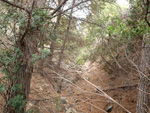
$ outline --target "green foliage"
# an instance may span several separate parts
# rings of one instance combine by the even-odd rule
[[[59,97],[55,97],[56,107],[55,105],[56,110],[60,111],[61,109],[61,102]]]
[[[22,89],[22,84],[14,84],[8,85],[8,82],[9,84],[11,80],[13,82],[22,79],[15,75],[19,75],[22,71],[23,63],[24,63],[22,59],[23,55],[21,51],[13,46],[12,45],[16,45],[17,41],[25,31],[27,26],[28,18],[28,13],[24,11],[14,7],[10,7],[10,5],[4,4],[4,9],[0,7],[0,35],[2,39],[7,37],[7,38],[11,44],[7,49],[4,49],[3,45],[4,46],[2,41],[0,42],[2,49],[0,52],[0,66],[2,66],[1,71],[3,73],[6,75],[2,80],[0,84],[0,94],[5,93],[3,94],[7,95],[6,93],[7,91],[8,95],[12,95],[15,97],[13,97],[9,100],[8,105],[12,106],[12,108],[17,111],[15,112],[21,113],[22,108],[23,108],[27,101],[25,100],[24,99]],[[31,35],[38,38],[39,36],[39,31],[44,36],[44,40],[46,43],[47,40],[54,39],[54,41],[57,37],[54,30],[53,31],[51,19],[53,18],[47,10],[41,9],[33,9],[29,29],[28,31],[31,32]],[[50,52],[47,50],[43,49],[41,52],[41,56],[35,55],[37,54],[32,54],[32,63],[34,63],[40,58],[44,59]],[[45,37],[49,37],[47,39]]]
[[[149,28],[144,20],[140,20],[140,19],[135,22],[131,21],[129,16],[127,20],[127,21],[122,20],[118,18],[115,18],[115,23],[114,21],[113,25],[108,26],[107,29],[109,34],[112,35],[116,36],[116,39],[120,41],[130,40],[136,38],[142,38],[143,34],[145,34],[149,32],[150,28]],[[132,22],[132,27],[131,25]]]
[[[11,89],[11,93],[19,92],[17,93],[21,94],[22,93],[21,88],[22,85],[20,84],[15,84]]]
[[[32,18],[31,29],[35,28],[39,28],[39,29],[43,27],[40,27],[45,25],[49,26],[51,24],[46,20],[50,19],[49,20],[53,17],[52,16],[47,14],[49,13],[45,10],[37,9],[35,9],[32,15]]]
[[[6,90],[6,85],[2,84],[0,84],[0,94]]]
[[[10,99],[8,103],[8,105],[11,105],[12,106],[14,110],[16,110],[17,113],[21,113],[22,109],[26,103],[28,101],[25,101],[23,96],[19,94],[13,98]]]
[[[0,83],[0,93],[4,93],[6,90],[10,90],[8,91],[13,95],[15,95],[17,91],[17,95],[9,100],[8,103],[8,105],[12,106],[14,110],[15,110],[19,113],[21,113],[21,110],[26,103],[26,99],[25,101],[24,98],[22,94],[22,88],[21,90],[22,85],[20,84],[16,84],[11,87],[11,89],[9,89],[9,85],[7,83],[11,80],[21,79],[13,75],[19,74],[22,70],[22,63],[17,61],[21,56],[22,58],[22,54],[21,51],[17,48],[13,50],[7,50],[9,49],[3,50],[0,54],[1,54],[0,57],[0,62],[3,67],[1,70],[1,72],[5,73],[6,76],[3,77],[3,82]]]
[[[5,49],[7,50],[1,52],[0,59],[0,65],[3,65],[2,72],[4,72],[7,76],[11,77],[10,76],[17,73],[20,73],[22,69],[21,68],[22,63],[20,62],[18,62],[18,57],[19,59],[22,55],[22,54],[19,49],[16,48],[15,51],[9,50]]]
[[[41,57],[36,54],[32,54],[32,63],[34,63],[39,59],[41,59],[39,58]]]
[[[78,65],[83,65],[88,58],[89,60],[89,55],[90,53],[86,51],[85,53],[85,49],[81,49],[83,50],[80,50],[80,55],[77,55],[79,56],[75,59],[75,63]]]
[[[56,40],[58,36],[57,35],[52,33],[50,36],[50,39],[55,40]]]
[[[45,57],[50,54],[50,51],[43,49],[42,50],[42,54],[41,58],[43,59],[47,58]]]
[[[83,59],[79,59],[76,64],[79,65],[83,65],[85,62],[85,60]]]
[[[41,56],[36,54],[32,54],[32,63],[36,63],[35,62],[39,60],[37,59],[45,59],[48,54],[49,56],[50,52],[51,51],[44,49],[42,49],[41,54]]]
[[[120,35],[125,33],[121,32],[123,33],[120,33],[121,30],[115,27],[118,25],[115,26],[111,24],[113,20],[113,17],[116,23],[120,23],[118,22],[122,20],[119,18],[118,18],[120,15],[121,9],[117,7],[117,6],[113,4],[107,3],[107,1],[100,1],[96,0],[96,3],[94,0],[91,4],[92,11],[92,15],[89,15],[88,18],[92,20],[95,23],[99,24],[101,26],[97,26],[95,25],[89,24],[85,26],[83,25],[87,29],[85,30],[86,34],[85,39],[86,43],[88,43],[87,50],[83,50],[83,51],[87,51],[88,49],[88,52],[84,52],[88,55],[85,55],[86,59],[94,60],[95,59],[99,56],[98,55],[102,54],[106,49],[102,49],[100,42],[105,41],[107,38],[108,40],[108,35],[111,34],[113,35],[114,32],[116,32]],[[124,29],[126,27],[122,22],[121,29]],[[103,7],[98,7],[101,6]],[[103,4],[105,5],[102,5]]]

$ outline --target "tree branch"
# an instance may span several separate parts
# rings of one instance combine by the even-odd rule
[[[0,0],[1,1],[10,5],[14,7],[18,8],[27,12],[28,13],[30,13],[30,11],[24,7],[21,6],[7,0]]]
[[[32,5],[32,9],[31,10],[28,14],[28,19],[26,28],[24,33],[20,39],[20,40],[18,41],[23,42],[24,39],[29,30],[31,21],[32,13],[35,3],[35,1],[33,1]]]
[[[86,1],[82,1],[74,5],[63,11],[64,12],[65,12],[73,8],[78,6],[83,3],[90,1],[92,0],[84,0]]]
[[[53,15],[58,11],[60,10],[60,8],[69,0],[64,0],[55,10],[50,14]]]
[[[72,16],[71,18],[74,19],[87,23],[100,27],[106,27],[99,24],[92,22],[83,18],[79,18]],[[71,17],[70,16],[62,12],[61,11],[62,14],[70,18]]]
[[[148,20],[149,8],[149,4],[150,4],[149,0],[147,0],[145,6],[146,4],[146,6],[145,19],[145,20],[147,23],[150,28],[150,22]]]
[[[63,11],[58,10],[60,11],[58,12],[63,12],[64,13],[73,8],[78,6],[83,3],[90,1],[92,0],[84,0],[86,1],[82,1],[74,5]],[[51,7],[44,7],[40,9],[44,9],[57,10]],[[59,14],[55,15],[54,14],[53,18],[59,15]]]

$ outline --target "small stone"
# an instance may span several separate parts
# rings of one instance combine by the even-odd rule
[[[70,104],[66,106],[67,109],[74,106],[74,104]]]
[[[43,86],[39,86],[41,91],[44,91],[44,87]]]
[[[75,103],[81,102],[81,100],[76,100]]]
[[[93,111],[93,107],[92,108],[91,106],[90,111]]]
[[[107,109],[107,112],[109,113],[113,110],[113,106],[109,106]]]
[[[65,97],[61,97],[60,100],[61,104],[67,104],[67,101]]]
[[[78,113],[76,109],[72,108],[70,108],[66,110],[66,113]]]

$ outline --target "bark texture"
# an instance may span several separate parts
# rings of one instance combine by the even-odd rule
[[[52,39],[50,46],[50,52],[49,61],[51,62],[53,58],[54,54],[55,46],[55,41],[57,41]],[[61,13],[59,12],[56,22],[55,26],[54,27],[55,33],[57,33],[57,29],[59,26],[61,18]],[[59,0],[58,2],[58,6],[61,4],[62,0]]]
[[[16,48],[19,49],[19,50],[22,55],[19,57],[17,57],[17,62],[20,62],[19,66],[20,66],[21,71],[19,71],[14,74],[10,74],[11,76],[15,78],[16,79],[13,79],[9,78],[8,87],[7,91],[5,95],[5,104],[3,112],[6,113],[18,113],[18,106],[16,106],[14,107],[13,105],[9,104],[9,101],[14,98],[18,95],[24,96],[23,97],[23,101],[25,102],[25,101],[27,102],[29,98],[30,89],[30,85],[33,71],[33,68],[32,55],[37,52],[38,39],[40,36],[41,31],[36,28],[32,29],[30,29],[31,20],[32,16],[33,9],[34,11],[34,6],[39,7],[44,6],[46,1],[44,0],[24,0],[20,1],[24,4],[21,5],[25,5],[25,4],[29,7],[31,7],[31,11],[25,10],[28,14],[28,18],[26,28],[22,28],[25,29],[23,35],[21,33],[20,36],[16,42]],[[21,86],[21,91],[16,90],[12,92],[12,88],[19,83]],[[19,113],[25,113],[26,111],[26,103],[20,108]],[[12,66],[15,66],[15,64],[12,64]],[[24,9],[22,8],[18,7],[21,9]],[[43,26],[38,26],[41,27]],[[12,5],[11,3],[10,5]]]
[[[22,54],[17,60],[19,62],[21,62],[20,69],[21,67],[21,72],[17,72],[15,75],[10,75],[14,77],[15,76],[16,79],[10,79],[9,81],[9,85],[5,99],[6,101],[6,103],[4,107],[4,113],[17,113],[16,109],[11,105],[8,104],[8,103],[10,100],[11,99],[18,95],[18,94],[23,95],[23,99],[24,101],[28,101],[29,97],[30,89],[30,84],[33,70],[32,55],[32,54],[36,52],[37,41],[29,35],[27,35],[27,37],[22,41],[24,42],[20,42],[20,40],[19,39],[16,45],[18,49],[19,47],[19,49]],[[21,91],[17,91],[13,92],[11,90],[16,84],[20,84],[21,86]],[[26,104],[25,103],[21,110],[21,113],[25,113],[26,108]]]
[[[142,45],[144,45],[141,55],[142,55],[140,66],[140,70],[141,70],[139,77],[140,75],[140,79],[138,87],[138,98],[136,110],[136,113],[148,113],[148,98],[149,88],[150,82],[149,80],[150,72],[149,68],[150,64],[150,46],[149,42],[147,43],[147,41],[143,41],[146,42],[146,43]]]
[[[61,51],[59,57],[58,63],[58,67],[60,67],[63,56],[65,48],[66,43],[68,38],[70,27],[72,19],[73,8],[72,8],[69,16],[69,19],[67,28],[65,36],[62,47],[61,46]],[[73,0],[72,5],[72,7],[74,6],[75,2],[75,0]]]

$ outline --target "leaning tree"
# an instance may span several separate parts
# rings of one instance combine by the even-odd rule
[[[46,31],[51,29],[51,20],[54,14],[56,14],[59,9],[65,4],[67,0],[62,1],[59,6],[55,9],[50,9],[53,11],[49,12],[47,12],[47,10],[41,8],[45,6],[46,2],[45,0],[11,0],[13,1],[5,0],[0,0],[1,6],[4,8],[0,10],[1,18],[0,26],[1,30],[0,31],[2,35],[0,40],[1,44],[0,62],[2,67],[2,72],[6,75],[1,82],[0,86],[1,92],[2,93],[5,100],[5,103],[3,112],[6,113],[25,113],[26,108],[26,104],[29,98],[30,88],[30,84],[33,71],[33,64],[37,58],[35,54],[38,50],[37,50],[41,37],[44,38],[50,35]]]

